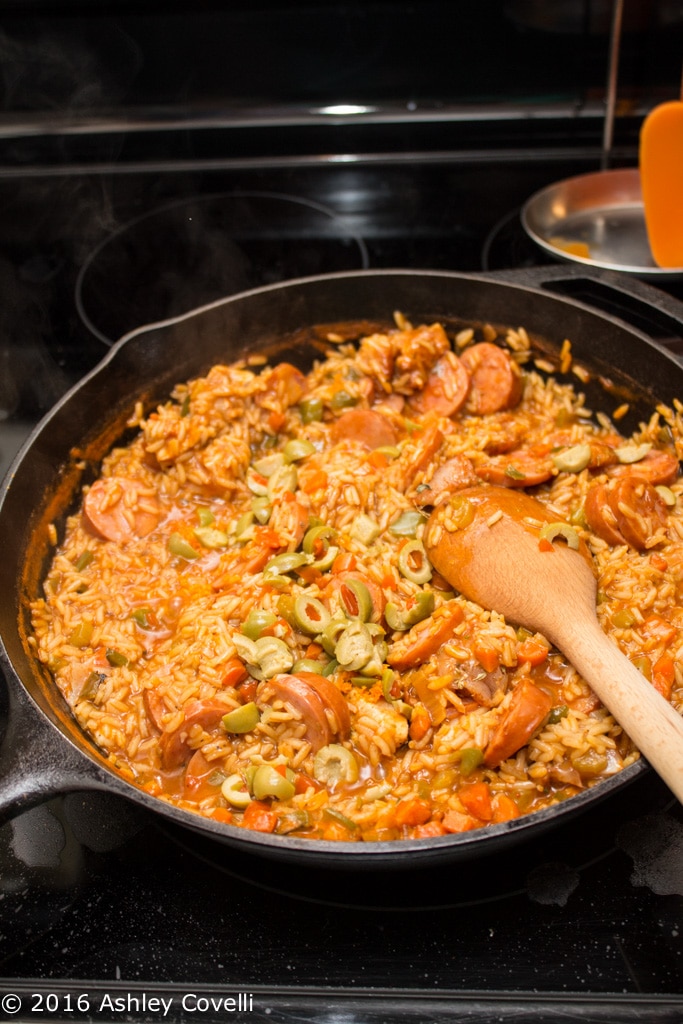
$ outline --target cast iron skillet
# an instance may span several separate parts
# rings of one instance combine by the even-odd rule
[[[101,363],[61,400],[36,428],[10,467],[0,498],[0,535],[4,554],[0,566],[0,656],[7,682],[8,724],[0,757],[0,821],[61,792],[96,790],[117,794],[174,822],[240,850],[286,861],[349,869],[418,866],[479,856],[532,837],[605,798],[648,770],[643,761],[576,797],[536,814],[473,832],[421,840],[347,844],[261,834],[211,821],[171,806],[144,793],[114,774],[99,751],[81,732],[63,700],[28,646],[29,600],[39,593],[41,576],[51,552],[46,535],[49,522],[61,523],[108,448],[125,436],[125,422],[138,398],[148,409],[166,398],[176,383],[205,372],[214,362],[230,361],[252,351],[273,351],[305,368],[315,353],[310,326],[352,321],[372,325],[390,322],[395,309],[417,323],[439,319],[453,326],[484,322],[526,328],[546,358],[554,358],[565,338],[571,339],[574,357],[593,371],[594,380],[586,389],[589,407],[610,412],[627,398],[633,409],[623,427],[629,433],[661,401],[668,403],[683,393],[683,367],[651,337],[683,338],[683,305],[650,287],[613,274],[591,274],[591,281],[571,270],[542,268],[540,274],[512,272],[488,276],[414,271],[359,271],[298,280],[236,295],[173,320],[136,330],[114,346]],[[647,333],[611,313],[598,312],[579,298],[587,288],[592,303],[606,298],[629,319],[647,323]]]

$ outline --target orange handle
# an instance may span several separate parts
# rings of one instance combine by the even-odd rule
[[[683,268],[683,101],[677,100],[664,103],[654,108],[647,116],[642,126],[640,138],[640,169],[646,227],[651,250],[656,264],[663,268]]]

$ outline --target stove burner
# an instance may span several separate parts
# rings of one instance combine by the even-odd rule
[[[161,207],[125,225],[99,245],[82,268],[77,279],[75,302],[84,325],[101,341],[108,345],[135,328],[176,316],[234,293],[283,280],[329,272],[368,268],[368,254],[363,240],[350,233],[332,210],[309,200],[275,193],[244,191],[193,198]]]
[[[482,246],[481,261],[483,271],[490,271],[539,266],[551,263],[550,259],[540,250],[524,231],[520,218],[521,208],[515,207],[495,224],[486,237]]]

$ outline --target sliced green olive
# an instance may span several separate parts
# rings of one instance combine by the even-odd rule
[[[299,438],[288,441],[283,450],[283,455],[286,463],[295,462],[307,457],[315,452],[315,446],[309,441],[302,438]]]
[[[241,629],[242,634],[255,641],[262,635],[265,630],[273,626],[277,621],[277,616],[273,613],[269,611],[261,609],[252,609],[246,619],[242,624]]]
[[[268,798],[273,798],[281,800],[289,800],[296,794],[295,784],[283,775],[273,765],[259,765],[254,773],[251,785],[252,793],[257,800],[262,800]]]
[[[639,445],[633,444],[628,444],[615,449],[615,453],[621,464],[631,464],[642,460],[648,453],[652,447],[651,443],[647,442]]]
[[[266,495],[260,495],[253,498],[251,502],[251,511],[253,518],[255,518],[259,524],[264,525],[268,522],[272,513],[272,504]]]
[[[226,801],[233,807],[237,809],[245,809],[251,802],[252,798],[245,785],[243,778],[239,774],[235,773],[227,777],[222,783],[221,788],[221,792]]]
[[[338,547],[333,546],[329,543],[336,535],[336,530],[326,524],[316,523],[307,530],[302,542],[302,550],[313,558],[311,565],[316,569],[326,569],[331,566],[338,552]]]
[[[289,647],[281,639],[274,637],[260,637],[255,643],[257,661],[254,669],[258,670],[258,675],[253,671],[257,678],[269,679],[276,675],[290,670],[294,662],[294,657]]]
[[[304,565],[310,564],[311,560],[309,556],[302,552],[284,552],[275,556],[267,562],[263,570],[264,576],[273,577],[285,575]]]
[[[361,580],[354,578],[344,580],[339,590],[339,599],[343,609],[347,616],[365,622],[371,618],[374,608],[372,597],[368,588]]]
[[[292,464],[288,465],[284,464],[272,474],[268,480],[267,495],[272,501],[287,492],[293,493],[297,489],[298,477],[296,467]]]
[[[255,728],[259,721],[260,715],[257,705],[252,701],[240,706],[225,714],[222,719],[222,724],[227,733],[240,734],[249,733]]]
[[[366,625],[359,621],[352,621],[340,635],[337,641],[334,653],[338,662],[345,670],[353,672],[363,668],[371,659],[373,655],[373,645],[372,638]]]
[[[426,521],[424,514],[416,510],[410,509],[404,511],[389,525],[389,532],[393,535],[399,537],[415,537],[418,527]]]
[[[397,560],[398,569],[405,578],[416,584],[424,584],[432,578],[432,568],[425,549],[421,541],[415,539],[405,543],[399,552]]]
[[[247,511],[239,517],[235,525],[234,530],[235,538],[240,542],[248,540],[253,536],[254,532],[253,526],[255,517],[253,512]]]
[[[280,452],[276,452],[265,456],[252,464],[255,472],[264,477],[269,478],[277,471],[283,467],[285,463],[285,456]]]
[[[213,550],[219,549],[228,546],[230,538],[227,533],[223,531],[210,526],[200,526],[193,531],[195,535],[203,547]]]
[[[568,546],[574,550],[579,550],[579,536],[575,529],[567,523],[561,522],[555,522],[543,525],[539,533],[540,539],[545,540],[551,543],[558,538],[562,538],[566,541]]]
[[[311,636],[316,636],[322,632],[330,622],[330,613],[319,599],[302,595],[295,598],[293,613],[294,621],[298,629]]]
[[[141,629],[146,630],[150,628],[150,618],[152,611],[150,607],[146,606],[142,606],[132,610],[131,617]]]
[[[567,448],[566,448],[552,455],[552,460],[555,467],[559,472],[579,473],[589,465],[591,458],[591,449],[589,444],[578,444]]]
[[[212,526],[215,521],[215,517],[210,508],[203,506],[197,507],[197,515],[200,527],[205,527]]]
[[[359,777],[359,766],[354,754],[341,744],[330,744],[319,749],[314,757],[313,772],[314,778],[325,785],[333,787],[341,783],[355,783]]]
[[[390,628],[397,631],[404,631],[431,615],[434,609],[434,594],[432,590],[422,591],[416,595],[414,603],[409,607],[401,609],[393,602],[388,602],[385,608],[385,619]]]
[[[175,532],[170,535],[168,542],[168,550],[174,555],[188,560],[192,560],[199,557],[199,552],[179,533]]]
[[[623,608],[614,613],[611,620],[613,625],[614,626],[619,629],[627,629],[633,627],[636,622],[636,617],[632,610],[628,608]]]
[[[338,614],[333,616],[323,630],[320,636],[320,642],[328,655],[333,656],[335,653],[336,645],[339,638],[348,626],[348,621],[345,616]]]
[[[317,397],[310,397],[301,401],[298,407],[303,423],[306,424],[322,420],[323,416],[323,403],[321,399]]]

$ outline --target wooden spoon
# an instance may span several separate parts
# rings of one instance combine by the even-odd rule
[[[559,522],[539,501],[523,493],[502,487],[482,486],[461,490],[433,513],[425,533],[425,547],[433,567],[467,598],[504,615],[509,620],[541,633],[563,652],[677,797],[683,802],[683,718],[650,684],[601,629],[596,614],[596,578],[590,554],[583,541],[573,550],[560,535],[552,542],[540,538],[542,526]]]

